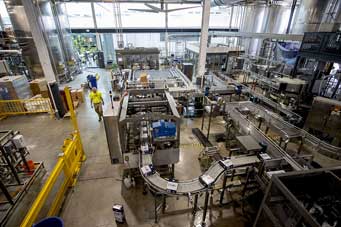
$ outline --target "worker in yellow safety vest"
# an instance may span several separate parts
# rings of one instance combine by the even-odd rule
[[[90,93],[89,98],[90,96],[90,100],[91,108],[93,108],[94,107],[97,114],[98,114],[99,120],[100,121],[101,121],[103,116],[103,112],[102,105],[104,105],[104,102],[102,96],[102,94],[99,90],[98,92],[96,87],[93,87],[91,92]]]

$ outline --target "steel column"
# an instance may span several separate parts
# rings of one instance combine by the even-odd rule
[[[203,212],[202,221],[202,226],[205,226],[205,222],[207,213],[208,205],[209,196],[209,192],[208,189],[205,193],[205,199]]]
[[[297,0],[293,0],[292,3],[291,10],[288,23],[287,27],[286,34],[289,34],[290,32],[292,21],[296,6],[297,2]]]
[[[193,209],[192,214],[195,214],[197,210],[198,198],[199,194],[195,194],[194,199]]]
[[[202,14],[201,34],[199,35],[201,36],[200,40],[199,59],[197,70],[197,74],[196,77],[201,77],[201,88],[203,87],[206,61],[208,38],[209,21],[210,15],[210,8],[211,0],[204,0]]]
[[[227,180],[227,173],[224,174],[222,189],[220,196],[220,199],[219,202],[221,206],[223,204],[223,202],[225,191]]]
[[[202,118],[201,129],[203,132],[204,127],[205,115],[205,110],[204,108]]]
[[[210,112],[209,117],[208,127],[207,132],[207,140],[209,140],[210,129],[211,125],[211,121],[213,109],[213,104],[211,104]]]
[[[14,204],[14,203],[11,196],[6,187],[0,179],[0,188],[4,194],[10,204]]]

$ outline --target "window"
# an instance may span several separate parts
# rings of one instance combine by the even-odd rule
[[[175,11],[169,13],[169,27],[172,28],[199,28],[201,27],[201,23],[202,9],[201,5],[195,4],[173,4],[168,6],[169,9],[177,9],[182,8],[193,7],[193,8]]]
[[[97,27],[100,28],[114,28],[115,26],[115,18],[113,12],[113,4],[111,3],[94,3],[95,12]]]
[[[161,12],[155,13],[150,11],[153,9],[142,3],[120,3],[121,18],[122,24],[122,28],[165,28],[165,13]],[[168,4],[168,9],[177,9],[190,7],[191,8],[170,12],[168,14],[168,28],[201,28],[202,6],[198,4]],[[67,12],[69,19],[71,28],[94,28],[94,23],[92,15],[91,3],[75,3],[66,3]],[[97,26],[99,28],[115,28],[114,7],[112,3],[94,2],[94,8]],[[231,7],[211,7],[210,24],[210,28],[229,28],[229,23],[231,11]],[[161,4],[150,4],[155,7],[160,8]],[[231,27],[236,27],[236,23],[234,20]]]
[[[93,21],[91,5],[90,3],[66,3],[66,11],[69,19],[70,27],[73,28],[94,28],[94,21]]]
[[[165,17],[164,13],[158,13],[146,12],[136,11],[141,9],[144,10],[150,10],[150,8],[149,8],[143,4],[139,3],[121,3],[122,26],[125,28],[164,28],[165,26]],[[158,4],[153,4],[154,6],[159,7],[161,6]]]
[[[0,14],[1,20],[5,28],[7,27],[11,27],[11,23],[9,15],[6,8],[5,4],[3,0],[0,0]]]

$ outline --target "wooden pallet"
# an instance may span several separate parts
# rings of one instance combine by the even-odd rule
[[[62,117],[65,118],[70,118],[71,116],[70,112],[69,111]],[[75,115],[77,115],[77,111],[75,110],[74,109]]]

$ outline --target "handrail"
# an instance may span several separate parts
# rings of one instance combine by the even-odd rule
[[[57,179],[64,173],[65,177],[63,182],[59,188],[58,187],[57,193],[48,211],[47,216],[52,216],[57,214],[61,206],[64,199],[64,196],[69,188],[74,186],[77,181],[77,177],[79,173],[82,162],[85,160],[85,156],[78,127],[76,118],[74,112],[69,88],[67,86],[64,90],[66,95],[68,106],[71,114],[71,118],[74,128],[74,130],[71,135],[72,137],[65,140],[62,149],[62,153],[60,153],[57,163],[45,183],[35,200],[20,226],[21,227],[31,227],[36,220],[40,212],[48,197],[56,185]]]
[[[271,122],[275,120],[284,126],[297,131],[297,135],[301,137],[307,142],[314,147],[317,152],[334,159],[341,159],[341,147],[337,147],[326,142],[321,140],[303,129],[299,128],[298,127],[287,122],[278,116],[278,115],[267,110],[263,107],[258,105],[256,105],[251,102],[247,101],[248,102],[242,102],[247,105],[249,105],[247,106],[253,105],[253,107],[259,111],[263,111],[263,113],[268,115],[270,117],[269,122],[271,125]],[[286,134],[285,130],[284,131]]]
[[[49,98],[32,98],[30,99],[6,100],[0,100],[0,116],[19,115],[25,114],[44,113],[50,113],[52,116],[54,112]]]

